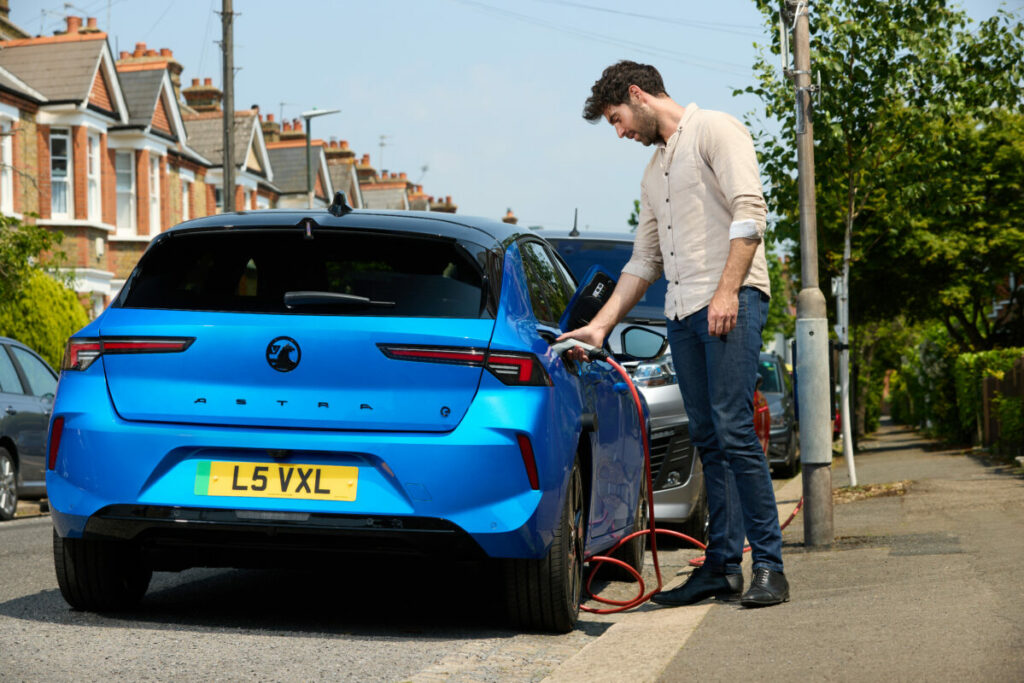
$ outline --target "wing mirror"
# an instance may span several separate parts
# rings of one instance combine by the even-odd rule
[[[636,326],[629,326],[621,334],[621,344],[624,354],[638,360],[650,360],[662,355],[668,346],[668,339],[663,335],[646,327]]]

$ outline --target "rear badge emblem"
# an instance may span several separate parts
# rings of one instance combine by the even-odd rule
[[[266,357],[267,361],[272,368],[280,372],[288,372],[294,369],[299,364],[301,357],[301,351],[297,342],[292,338],[285,336],[281,336],[276,338],[269,343],[266,352]]]
[[[443,406],[440,411],[442,416],[446,418],[450,416],[451,411],[449,407],[447,406]]]

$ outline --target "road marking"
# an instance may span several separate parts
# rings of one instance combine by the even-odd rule
[[[626,680],[633,682],[654,681],[673,659],[713,605],[709,602],[691,606],[668,608],[647,607],[624,615],[600,637],[593,641],[564,663],[543,681],[553,683],[581,681],[605,681],[617,683]]]

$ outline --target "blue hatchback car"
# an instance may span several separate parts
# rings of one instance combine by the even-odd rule
[[[639,413],[611,366],[602,362],[576,364],[555,355],[550,347],[578,283],[544,239],[502,223],[437,213],[351,211],[339,197],[330,210],[241,212],[191,220],[156,237],[108,310],[69,340],[51,420],[46,481],[54,525],[54,556],[60,591],[73,607],[97,611],[128,608],[144,596],[153,570],[179,570],[193,566],[263,566],[307,561],[336,553],[438,553],[452,558],[499,558],[510,617],[519,627],[569,631],[577,619],[584,561],[646,523]],[[622,548],[624,560],[643,566],[643,539]]]

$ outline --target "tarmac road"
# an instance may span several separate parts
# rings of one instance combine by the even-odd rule
[[[1024,478],[956,452],[939,451],[911,432],[889,426],[857,456],[860,483],[915,480],[906,496],[859,501],[835,506],[836,546],[826,550],[804,550],[800,517],[784,532],[786,569],[792,585],[792,602],[764,610],[747,610],[711,601],[679,609],[646,605],[624,616],[583,615],[575,632],[560,636],[515,633],[501,624],[493,576],[487,567],[421,563],[415,566],[356,563],[313,572],[206,570],[157,574],[140,610],[130,614],[102,616],[70,610],[59,594],[53,573],[48,516],[0,523],[0,680],[161,680],[558,681],[819,680],[864,681],[887,680],[1024,680],[1024,597],[1014,576],[1024,560]],[[662,545],[661,566],[669,586],[685,579],[694,550]],[[800,478],[775,483],[783,518],[800,497]],[[622,599],[633,596],[631,584],[611,584],[603,594]],[[833,469],[835,486],[846,484],[842,461]],[[649,560],[644,580],[654,582]]]

